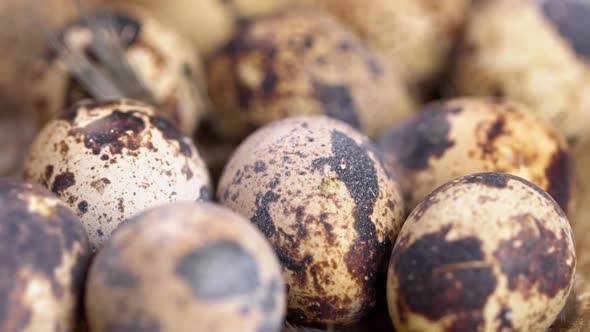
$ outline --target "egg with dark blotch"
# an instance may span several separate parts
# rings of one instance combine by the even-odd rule
[[[128,100],[81,102],[69,110],[62,118],[52,121],[40,132],[31,146],[25,166],[25,178],[48,187],[80,215],[94,248],[100,247],[117,225],[142,210],[160,204],[177,201],[209,200],[211,188],[208,170],[190,139],[184,136],[167,120],[155,114],[154,109],[140,102]]]
[[[403,221],[404,207],[397,181],[382,163],[378,152],[368,138],[344,123],[325,116],[318,115],[291,118],[275,122],[259,130],[246,139],[238,148],[225,168],[217,190],[218,199],[224,205],[250,219],[266,236],[272,244],[281,262],[288,287],[288,319],[295,324],[347,324],[360,320],[376,304],[383,285],[385,268],[392,245]]]
[[[63,26],[59,32],[59,39],[71,49],[83,53],[99,69],[104,69],[97,52],[109,52],[111,57],[119,55],[107,49],[97,50],[93,46],[105,48],[93,40],[97,38],[89,27],[95,25],[105,27],[100,31],[109,33],[110,28],[118,34],[125,60],[134,72],[143,87],[147,88],[159,105],[158,113],[172,122],[186,135],[191,135],[207,111],[207,102],[204,89],[205,80],[203,66],[196,50],[179,34],[158,22],[147,13],[136,8],[125,7],[114,10],[98,10],[89,14],[92,23],[82,20],[73,21]],[[70,74],[56,52],[50,50],[38,63],[34,71],[30,88],[34,114],[37,121],[41,126],[53,119],[58,118],[64,110],[72,106],[77,102],[91,97],[84,85],[80,84],[76,78]],[[129,85],[128,78],[116,80],[116,86]],[[124,97],[139,98],[139,96],[122,93]],[[93,83],[91,76],[86,77]],[[119,75],[125,74],[119,69]]]
[[[572,232],[565,214],[550,196],[537,186],[519,177],[500,173],[479,173],[459,178],[440,187],[421,202],[406,221],[394,247],[388,273],[387,298],[390,313],[397,331],[403,332],[410,331],[545,331],[553,322],[563,307],[573,286],[576,261]]]
[[[73,331],[79,320],[82,307],[81,299],[87,267],[90,260],[90,250],[89,241],[78,217],[57,197],[43,187],[14,180],[0,179],[0,330],[4,332],[44,331],[53,332]]]
[[[524,178],[536,184],[549,193],[565,212],[573,211],[574,201],[574,175],[569,150],[562,135],[551,126],[548,122],[519,103],[481,98],[461,98],[428,104],[423,110],[411,119],[392,128],[384,134],[380,140],[379,145],[389,164],[405,176],[400,177],[408,210],[412,209],[431,192],[439,186],[457,177],[479,172],[500,172],[513,174]]]
[[[383,56],[385,61],[399,72],[403,82],[409,86],[412,95],[420,99],[429,99],[432,93],[445,71],[467,15],[471,0],[363,0],[297,0],[297,4],[303,4],[311,8],[323,10],[334,15],[344,24],[360,36],[367,45]]]
[[[94,259],[89,275],[86,293],[86,315],[92,332],[131,331],[184,332],[199,330],[217,332],[281,332],[286,306],[285,287],[278,260],[271,247],[262,234],[246,219],[220,206],[202,203],[175,203],[150,210],[140,214],[121,226]]]
[[[456,95],[489,95],[502,96],[523,102],[534,110],[548,119],[572,142],[587,139],[590,135],[590,122],[586,120],[590,115],[590,68],[587,63],[590,58],[590,32],[587,18],[590,14],[590,4],[584,1],[572,0],[498,0],[496,1],[478,1],[474,4],[461,46],[458,51],[450,82]]]
[[[413,103],[402,83],[376,54],[366,47],[358,37],[329,15],[309,10],[292,9],[244,21],[241,27],[225,47],[211,56],[207,68],[208,85],[211,98],[216,109],[214,113],[216,128],[224,136],[235,139],[243,138],[257,128],[286,117],[313,114],[324,114],[343,121],[371,136],[377,135],[388,126],[411,113],[414,108]]]

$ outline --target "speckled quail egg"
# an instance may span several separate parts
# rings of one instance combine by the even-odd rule
[[[590,122],[586,120],[590,115],[590,69],[587,63],[590,53],[590,48],[587,42],[590,38],[587,26],[587,18],[590,14],[590,3],[578,0],[499,0],[495,1],[480,1],[475,5],[465,32],[464,40],[458,54],[451,81],[457,95],[496,95],[503,96],[523,102],[547,118],[572,141],[588,138],[590,130]]]
[[[239,28],[239,21],[244,18],[266,14],[288,6],[295,0],[201,0],[197,1],[191,0],[172,0],[168,1],[154,0],[109,0],[115,3],[132,3],[137,4],[153,13],[160,19],[182,33],[206,55],[220,47],[230,39],[233,32]]]
[[[424,110],[411,119],[390,129],[380,140],[379,145],[386,159],[399,173],[405,176],[400,177],[408,210],[412,209],[431,192],[439,186],[457,177],[473,173],[489,171],[514,174],[533,182],[548,192],[566,212],[573,208],[574,194],[574,179],[569,150],[563,138],[550,124],[521,104],[515,102],[481,98],[461,98],[427,104]]]
[[[219,202],[250,219],[266,236],[274,247],[281,262],[288,287],[288,320],[300,324],[347,324],[361,319],[376,303],[391,247],[401,225],[404,212],[402,197],[397,182],[383,165],[378,152],[368,138],[344,123],[322,115],[288,118],[266,126],[250,136],[240,145],[230,160],[220,180],[217,191]]]
[[[119,35],[125,58],[142,85],[149,90],[159,105],[158,112],[169,119],[185,134],[190,135],[206,111],[206,100],[204,96],[204,74],[198,55],[188,42],[175,32],[162,25],[144,12],[129,8],[112,10],[102,10],[93,12],[90,18],[91,22],[80,20],[69,23],[60,30],[59,39],[70,48],[84,53],[90,61],[95,62],[100,69],[103,65],[99,61],[98,51],[92,45],[97,38],[89,28],[90,24],[108,27]],[[41,125],[54,118],[59,117],[63,110],[90,96],[86,86],[82,85],[68,71],[55,51],[51,51],[37,64],[31,86],[34,111]],[[114,78],[118,85],[130,83]],[[106,50],[113,56],[118,56],[113,50]],[[102,52],[106,51],[102,45],[96,44]],[[109,32],[109,28],[103,28],[102,33]],[[131,95],[122,94],[126,97],[136,97]],[[90,73],[87,78],[92,80]]]
[[[565,214],[548,194],[535,185],[519,177],[500,173],[478,173],[456,179],[439,188],[418,205],[406,221],[394,247],[389,267],[387,285],[388,306],[397,331],[403,332],[410,331],[546,331],[563,307],[573,286],[576,261],[572,232]]]
[[[130,100],[80,102],[61,118],[51,121],[39,134],[32,145],[25,166],[25,177],[49,188],[76,210],[82,221],[94,246],[99,247],[117,225],[138,212],[152,206],[168,202],[205,200],[209,199],[210,183],[208,171],[191,141],[185,137],[168,121],[154,113],[152,108],[142,103]]]
[[[443,74],[453,48],[465,19],[471,0],[367,0],[363,1],[353,0],[300,0],[300,2],[312,8],[319,8],[327,11],[335,15],[344,23],[355,31],[371,47],[383,55],[390,65],[398,69],[406,82],[411,88],[412,94],[418,97],[427,97],[437,80]]]
[[[119,228],[96,257],[90,270],[86,296],[86,313],[92,332],[133,331],[183,332],[193,331],[230,332],[280,332],[284,318],[286,303],[285,288],[278,259],[263,235],[245,218],[226,209],[212,204],[198,203],[175,203],[147,211],[133,218]]]
[[[273,121],[292,116],[311,114],[325,114],[343,121],[372,136],[377,135],[389,125],[412,112],[413,105],[405,87],[391,71],[386,69],[384,62],[363,44],[359,38],[329,15],[307,10],[297,10],[293,9],[246,21],[234,37],[222,50],[211,56],[207,68],[207,78],[210,96],[215,107],[217,129],[225,136],[231,138],[242,138],[257,128]]]
[[[86,271],[90,258],[89,242],[78,217],[54,195],[43,187],[15,180],[0,179],[0,330],[4,332],[44,331],[53,332],[72,331],[78,320],[82,306],[81,299]]]

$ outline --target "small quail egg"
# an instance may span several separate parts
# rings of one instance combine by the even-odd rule
[[[158,112],[169,119],[186,135],[191,135],[205,112],[206,104],[204,97],[204,78],[203,69],[197,54],[187,41],[173,31],[162,25],[147,14],[134,9],[123,9],[97,11],[92,13],[90,19],[94,24],[112,28],[119,36],[126,59],[137,77],[150,92],[159,104]],[[52,50],[38,65],[31,87],[35,113],[41,125],[59,116],[63,110],[90,96],[87,90],[68,71],[56,53]],[[91,46],[96,37],[91,30],[88,21],[80,20],[69,23],[62,28],[59,39],[70,48],[84,52],[89,59],[98,63],[97,51]],[[118,84],[129,84],[123,81]]]
[[[155,115],[152,108],[142,103],[130,100],[80,102],[61,118],[52,121],[39,133],[30,150],[25,166],[25,177],[49,188],[76,210],[86,228],[93,246],[99,247],[117,225],[136,213],[151,206],[174,201],[186,201],[207,200],[211,189],[208,171],[191,141],[180,133],[172,124],[162,117]]]
[[[564,213],[550,196],[537,186],[519,177],[500,173],[478,173],[456,179],[442,186],[423,200],[405,222],[394,248],[389,267],[387,286],[388,307],[396,329],[400,332],[415,331],[443,332],[458,331],[545,331],[553,322],[564,306],[574,283],[576,260],[571,228]]]
[[[307,10],[292,9],[245,21],[229,43],[221,50],[212,55],[207,66],[207,74],[209,91],[215,110],[217,128],[225,137],[237,139],[243,138],[257,128],[276,120],[292,116],[312,114],[324,114],[346,122],[371,136],[376,136],[384,129],[412,112],[413,103],[403,84],[385,65],[383,61],[364,45],[359,38],[329,15]]]
[[[344,123],[322,115],[289,118],[265,126],[246,139],[233,155],[224,171],[217,190],[219,202],[251,220],[268,238],[278,255],[288,287],[288,319],[295,324],[347,324],[360,320],[375,305],[384,282],[384,271],[392,245],[401,226],[404,213],[403,202],[397,182],[383,165],[378,152],[368,138]]]
[[[89,242],[80,221],[72,211],[54,195],[45,188],[28,183],[14,180],[0,179],[0,331],[5,332],[43,331],[52,332],[72,331],[77,324],[82,307],[81,299],[86,271],[90,258]]]
[[[454,67],[451,80],[454,92],[458,95],[491,95],[502,96],[522,102],[551,121],[572,142],[590,137],[590,122],[586,120],[590,115],[590,68],[587,63],[590,58],[588,19],[590,15],[590,2],[575,0],[497,0],[475,2]]]
[[[92,332],[137,331],[182,332],[204,331],[219,332],[281,332],[285,311],[285,287],[278,260],[264,236],[244,218],[224,208],[210,204],[186,203],[175,203],[150,210],[140,214],[121,226],[97,255],[90,270],[86,296],[86,313]]]
[[[432,103],[427,106],[413,118],[392,128],[381,138],[379,146],[389,162],[404,177],[400,177],[408,210],[412,209],[431,192],[439,186],[457,177],[473,173],[490,171],[508,173],[520,176],[536,184],[549,193],[566,212],[572,210],[574,199],[574,175],[569,150],[562,136],[547,122],[520,103],[481,98],[461,98]]]

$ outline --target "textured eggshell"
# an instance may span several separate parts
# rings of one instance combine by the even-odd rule
[[[39,134],[32,145],[25,167],[25,177],[49,188],[71,206],[80,217],[94,246],[99,247],[116,226],[131,216],[151,206],[174,201],[192,201],[209,199],[210,181],[207,169],[191,141],[178,132],[172,124],[163,118],[155,115],[153,109],[140,102],[128,100],[92,102],[79,103],[60,119],[51,121]]]
[[[306,10],[289,10],[245,21],[229,43],[221,50],[212,55],[207,68],[208,85],[211,98],[216,108],[217,129],[228,138],[242,138],[257,128],[276,120],[292,116],[312,114],[324,114],[346,122],[371,136],[377,135],[385,128],[412,112],[413,103],[401,81],[385,65],[382,60],[366,47],[359,38],[329,15]]]
[[[457,177],[479,172],[500,172],[513,174],[524,178],[536,184],[549,193],[566,212],[572,209],[574,200],[574,177],[569,150],[562,136],[547,122],[519,103],[480,98],[462,98],[428,104],[424,110],[411,119],[390,129],[380,140],[379,146],[389,162],[396,168],[399,173],[405,175],[401,178],[408,210],[410,211],[431,192],[439,186]]]
[[[73,212],[54,195],[44,188],[24,182],[0,179],[0,332],[35,332],[40,331],[55,332],[72,331],[78,322],[85,275],[90,258],[90,248],[88,239],[79,220]]]
[[[456,41],[465,18],[471,0],[367,0],[363,1],[353,0],[300,0],[299,2],[311,7],[322,9],[334,15],[355,32],[372,48],[384,56],[388,64],[399,70],[404,82],[409,84],[413,95],[422,96],[432,88],[435,82],[441,75],[446,66],[453,47]]]
[[[169,119],[187,135],[191,134],[205,113],[206,105],[203,68],[197,53],[190,44],[175,32],[157,22],[144,12],[128,8],[93,13],[94,17],[105,19],[108,14],[121,37],[126,59],[144,85],[151,91],[160,106],[158,112]],[[38,63],[32,85],[34,111],[40,125],[60,116],[63,110],[86,98],[90,97],[74,77],[70,75],[63,64],[54,52],[48,52],[43,60]],[[73,49],[84,52],[93,60],[96,56],[89,46],[93,37],[87,25],[78,20],[63,27],[60,33],[61,40]]]
[[[218,188],[218,199],[224,205],[250,219],[268,238],[279,256],[289,290],[288,319],[295,323],[348,323],[359,320],[375,305],[383,281],[385,268],[393,242],[403,221],[404,208],[397,182],[382,164],[377,151],[366,137],[342,122],[320,115],[291,118],[276,122],[261,129],[246,139],[233,155],[222,176]]]
[[[463,331],[545,331],[552,323],[564,305],[573,286],[576,261],[571,229],[565,215],[556,203],[540,188],[521,178],[499,173],[479,173],[454,180],[442,186],[426,198],[412,213],[406,221],[395,245],[389,267],[387,286],[387,299],[391,316],[398,331],[458,332]]]
[[[223,332],[279,332],[282,326],[286,304],[285,287],[278,260],[264,236],[244,218],[226,209],[211,204],[197,203],[176,203],[153,209],[135,217],[120,227],[94,260],[89,275],[86,297],[86,311],[92,332],[133,331],[184,332],[200,331]]]
[[[451,82],[457,95],[498,95],[521,101],[548,119],[572,141],[587,138],[590,127],[588,119],[590,115],[590,71],[587,62],[590,52],[588,41],[590,37],[587,18],[590,14],[590,4],[584,1],[568,0],[550,0],[544,1],[522,0],[477,1],[465,30],[465,36],[454,67]]]

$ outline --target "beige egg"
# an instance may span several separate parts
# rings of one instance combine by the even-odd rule
[[[384,129],[412,112],[413,103],[401,81],[387,69],[385,63],[362,43],[358,37],[330,16],[309,10],[288,10],[244,22],[229,44],[210,58],[207,69],[209,93],[215,107],[216,127],[225,137],[239,139],[244,137],[255,129],[271,122],[292,116],[312,114],[324,114],[346,122],[371,136],[376,136]]]
[[[90,259],[90,251],[89,242],[80,221],[72,211],[54,195],[45,188],[20,181],[0,179],[0,283],[0,330],[4,332],[15,332],[38,331],[57,332],[72,331],[77,324],[82,307],[81,298],[87,269]]]
[[[95,11],[91,14],[94,21],[103,26],[112,26],[119,36],[122,48],[127,61],[144,87],[149,90],[159,105],[158,112],[179,127],[184,134],[191,135],[206,111],[203,69],[197,53],[188,42],[175,32],[164,26],[143,11],[124,9]],[[68,71],[55,52],[49,50],[43,60],[38,62],[31,87],[35,113],[41,125],[61,115],[62,111],[79,101],[91,97],[86,87],[80,84]],[[82,52],[100,68],[95,50],[91,47],[94,36],[86,21],[79,20],[69,23],[60,30],[60,40],[70,48]],[[123,81],[117,84],[128,84]]]
[[[397,182],[382,164],[378,153],[368,138],[344,123],[325,116],[316,115],[297,117],[278,121],[259,130],[244,141],[231,158],[221,178],[217,191],[219,202],[246,217],[262,231],[273,245],[281,262],[288,287],[288,320],[300,324],[345,324],[360,320],[376,304],[383,275],[392,244],[401,226],[404,213],[403,203]]]
[[[266,239],[248,220],[224,208],[212,204],[176,203],[153,209],[138,215],[120,227],[94,260],[89,275],[86,297],[86,311],[92,332],[134,331],[189,332],[198,330],[225,332],[280,332],[283,322],[286,304],[285,287],[278,260]]]
[[[367,0],[363,1],[353,0],[301,0],[300,2],[312,8],[320,8],[335,15],[344,23],[353,30],[371,47],[383,55],[390,65],[397,69],[411,88],[412,94],[419,97],[426,97],[445,70],[449,57],[458,37],[471,0]]]
[[[136,4],[151,12],[164,22],[173,27],[184,35],[204,54],[209,54],[225,44],[231,37],[232,33],[240,28],[239,23],[241,19],[254,16],[266,14],[287,6],[295,2],[295,0],[174,0],[167,1],[154,0],[108,0],[113,3]]]
[[[569,150],[562,136],[547,122],[520,103],[481,98],[461,98],[433,103],[425,106],[424,110],[411,119],[390,129],[380,140],[379,146],[389,162],[404,177],[400,177],[409,212],[431,192],[441,185],[457,177],[479,172],[500,172],[513,174],[524,178],[539,186],[550,194],[566,212],[573,208],[575,186],[573,170]]]
[[[185,201],[208,200],[210,190],[210,181],[207,169],[190,139],[184,136],[169,122],[162,117],[155,115],[152,108],[142,103],[128,100],[97,102],[81,102],[61,118],[51,121],[39,134],[31,147],[25,167],[25,177],[49,188],[71,206],[81,218],[94,247],[100,247],[117,225],[137,213],[152,206],[175,201]]]
[[[542,1],[526,0],[498,0],[496,1],[479,1],[474,7],[465,31],[464,41],[458,53],[451,80],[454,92],[459,95],[489,95],[504,96],[524,103],[551,121],[569,140],[574,141],[587,138],[590,131],[590,124],[587,120],[590,116],[590,70],[587,64],[590,49],[586,41],[590,38],[586,19],[590,14],[590,4],[584,1],[570,0],[546,0]]]
[[[388,273],[387,296],[390,313],[397,331],[446,331],[546,331],[563,307],[573,286],[576,261],[571,229],[565,215],[556,203],[540,188],[521,178],[500,173],[479,173],[454,180],[442,186],[426,198],[412,213],[406,221],[394,247]]]

